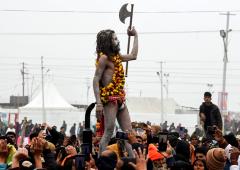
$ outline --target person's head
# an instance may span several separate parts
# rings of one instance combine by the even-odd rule
[[[33,133],[31,133],[29,137],[30,141],[31,142],[33,138],[38,137],[38,134],[40,131],[37,132],[37,131]]]
[[[205,160],[206,160],[206,155],[208,150],[207,147],[201,146],[203,147],[197,147],[194,152],[195,152],[195,155],[196,159]]]
[[[193,166],[194,170],[207,170],[207,168],[205,160],[197,159],[196,159],[193,164]]]
[[[154,168],[158,168],[162,167],[162,165],[166,162],[164,158],[164,155],[162,153],[158,152],[158,151],[157,147],[152,144],[149,144],[148,151],[148,156],[151,161],[152,161]]]
[[[198,137],[194,134],[190,137],[190,141],[193,146],[197,146],[199,142]]]
[[[221,148],[212,148],[214,149],[210,149],[207,153],[206,162],[207,160],[207,166],[209,170],[217,170],[215,169],[223,170],[227,159],[225,152],[225,150]]]
[[[60,130],[60,132],[63,132],[61,133],[65,132],[65,128],[63,127],[61,127]]]
[[[41,127],[38,132],[38,137],[45,139],[47,135],[47,128],[45,126],[41,126]]]
[[[187,160],[191,159],[190,158],[190,146],[188,142],[181,140],[180,139],[177,143],[176,148],[176,154],[181,156],[182,157],[183,157]]]
[[[10,131],[6,133],[6,136],[9,141],[7,142],[13,145],[16,144],[16,133],[12,131]]]
[[[238,148],[239,146],[237,139],[233,133],[232,132],[226,135],[224,135],[225,140],[230,144],[233,146]]]
[[[210,104],[212,99],[211,96],[212,98],[212,94],[209,92],[205,92],[204,95],[204,100],[206,104]]]
[[[156,135],[161,131],[161,127],[157,125],[152,125],[154,126],[151,126],[152,135]]]
[[[117,155],[114,151],[108,150],[106,150],[102,152],[97,162],[97,164],[98,170],[114,170],[115,166],[116,168],[117,161],[118,157],[117,159]]]
[[[98,55],[101,52],[105,54],[110,57],[111,56],[119,53],[120,49],[120,44],[114,31],[109,29],[105,30],[103,30],[98,33],[97,35],[96,46],[96,51]]]
[[[143,144],[143,138],[140,136],[136,136],[137,142],[137,143],[142,144]]]

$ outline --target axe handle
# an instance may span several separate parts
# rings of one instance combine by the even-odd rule
[[[133,10],[134,4],[131,4],[131,11],[130,22],[129,27],[131,30],[132,26],[132,22],[133,14]],[[129,54],[130,48],[130,42],[131,36],[128,36],[128,43],[127,50],[127,54]],[[126,72],[125,77],[128,77],[128,60],[126,63]]]

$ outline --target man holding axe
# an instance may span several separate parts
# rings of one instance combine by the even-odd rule
[[[132,130],[130,117],[127,107],[125,103],[125,94],[124,90],[125,78],[122,62],[126,62],[132,60],[136,60],[138,52],[138,35],[134,27],[133,28],[129,27],[127,32],[129,37],[134,36],[134,40],[132,49],[131,53],[123,55],[124,54],[120,54],[120,50],[119,41],[114,31],[109,29],[100,31],[97,35],[96,46],[96,51],[97,55],[95,75],[93,81],[93,86],[96,102],[96,113],[97,121],[101,123],[104,128],[104,132],[100,142],[100,154],[105,150],[113,134],[115,126],[115,119],[117,118],[119,124],[122,131],[126,132]],[[126,8],[128,4],[125,4],[121,9],[119,15],[121,21],[124,21],[126,17],[130,17],[130,22],[132,19],[132,11],[128,12]],[[125,141],[127,151],[129,154],[129,156],[133,156],[130,145]],[[129,42],[130,44],[130,37]]]

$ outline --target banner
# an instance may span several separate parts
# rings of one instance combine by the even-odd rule
[[[228,115],[227,104],[227,99],[228,93],[226,92],[222,93],[224,92],[219,92],[218,95],[218,104],[220,111],[222,114],[223,115]]]

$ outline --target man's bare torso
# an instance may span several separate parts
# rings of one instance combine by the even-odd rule
[[[105,61],[107,62],[105,69],[103,72],[101,80],[101,82],[103,86],[107,86],[112,80],[112,77],[114,73],[114,66],[113,62],[112,62],[109,60]]]

